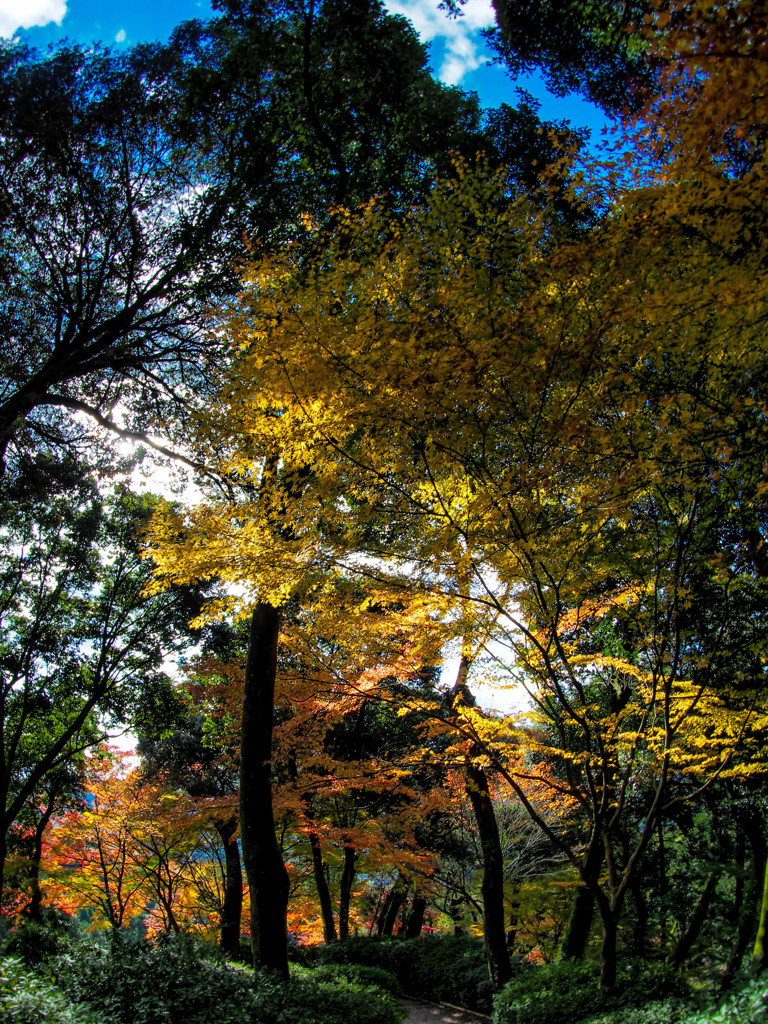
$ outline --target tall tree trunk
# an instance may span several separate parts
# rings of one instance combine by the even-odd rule
[[[411,912],[408,919],[405,935],[405,939],[417,938],[421,935],[427,902],[425,897],[416,893],[414,896],[411,908]]]
[[[735,856],[736,880],[733,908],[733,917],[736,924],[736,935],[730,950],[726,967],[721,983],[721,991],[727,991],[732,984],[755,930],[757,891],[754,875],[754,860],[752,864],[752,875],[748,879],[745,875],[745,839],[743,828],[737,832]]]
[[[238,821],[234,816],[228,819],[216,821],[215,825],[224,849],[226,874],[225,883],[224,902],[221,913],[220,947],[228,956],[239,956],[243,895],[242,865],[236,835]]]
[[[466,790],[471,802],[480,837],[484,868],[482,885],[484,942],[493,988],[497,992],[513,975],[507,946],[504,913],[504,874],[503,859],[497,823],[485,771],[469,762],[465,770]],[[468,686],[468,677],[473,658],[469,635],[462,640],[462,651],[456,679],[451,692],[451,703],[455,712],[459,713],[462,706],[472,707],[477,703]]]
[[[378,932],[379,936],[391,936],[400,910],[407,896],[409,884],[403,873],[399,871],[393,887],[388,896],[380,916],[380,922]]]
[[[519,924],[519,919],[520,901],[518,897],[519,893],[519,887],[511,901],[508,925],[506,935],[506,942],[508,950],[512,950],[514,946]]]
[[[352,846],[345,844],[343,848],[343,868],[340,887],[339,918],[339,940],[346,940],[349,936],[349,915],[352,889],[356,872],[355,867],[357,850]]]
[[[700,933],[706,918],[716,887],[722,872],[718,869],[710,874],[694,909],[687,927],[682,935],[669,959],[669,963],[675,968],[679,968],[688,957],[694,944]]]
[[[466,789],[472,805],[479,832],[483,857],[483,878],[482,885],[484,941],[494,991],[499,991],[513,975],[506,940],[504,913],[504,873],[503,858],[497,823],[485,770],[470,763],[465,770]]]
[[[581,959],[585,951],[594,916],[595,900],[592,891],[581,883],[577,887],[573,899],[569,919],[559,952],[559,960]]]
[[[308,836],[312,853],[314,882],[316,886],[323,924],[325,944],[337,941],[337,936],[329,887],[319,836],[313,832]]]
[[[463,927],[458,923],[461,919],[460,911],[463,904],[462,900],[455,896],[450,900],[449,914],[454,926],[453,931],[454,937],[463,934]]]
[[[595,897],[589,883],[596,884],[603,861],[603,847],[594,834],[586,851],[582,869],[583,875],[574,895],[570,916],[558,955],[559,960],[582,959],[589,937],[594,915]]]
[[[251,902],[251,938],[254,967],[271,969],[287,979],[288,975],[287,936],[286,924],[289,881],[276,836],[272,801],[271,770],[274,700],[280,615],[278,609],[268,603],[259,602],[252,613],[242,707],[240,783],[240,823],[244,865],[249,885]]]
[[[57,792],[55,786],[50,792],[47,806],[35,826],[35,830],[28,877],[31,891],[30,903],[26,909],[26,913],[31,921],[42,924],[42,894],[39,882],[42,855],[43,837],[47,826],[51,819],[56,808]]]
[[[768,965],[768,858],[766,858],[763,882],[758,929],[752,953],[752,964],[754,968],[762,970]]]
[[[600,988],[607,990],[612,990],[616,987],[617,968],[617,953],[618,913],[611,908],[607,913],[601,914],[603,929],[603,939],[601,947],[601,957]]]
[[[636,914],[636,920],[632,934],[631,945],[633,955],[645,958],[647,933],[650,914],[648,904],[640,878],[635,876],[630,887]]]

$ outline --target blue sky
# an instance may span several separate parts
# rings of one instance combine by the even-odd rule
[[[143,41],[166,39],[175,25],[192,18],[205,18],[211,13],[210,0],[115,0],[111,4],[98,0],[0,0],[0,36],[19,36],[27,39],[31,45],[42,48],[63,38],[84,43],[96,41],[121,46]],[[430,43],[430,63],[437,76],[447,83],[477,91],[484,105],[494,106],[503,101],[515,104],[515,86],[500,66],[487,67],[489,55],[480,31],[494,22],[491,0],[468,0],[463,19],[449,19],[438,8],[439,0],[388,0],[388,10],[409,17],[423,41]],[[516,82],[532,93],[542,102],[541,114],[550,119],[568,118],[578,127],[589,126],[596,142],[604,119],[596,110],[578,97],[553,98],[535,77]]]

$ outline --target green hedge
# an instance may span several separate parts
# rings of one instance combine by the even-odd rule
[[[350,1024],[399,1024],[405,1012],[396,993],[397,981],[382,971],[328,965],[316,972],[294,967],[289,985],[269,974],[254,974],[250,968],[222,960],[214,949],[181,937],[156,943],[128,942],[116,934],[105,941],[74,941],[47,962],[23,969],[20,961],[8,961],[2,1008],[6,1018],[17,1024],[102,1024],[212,1024]]]
[[[491,1013],[493,993],[482,942],[469,936],[431,936],[412,940],[357,937],[308,950],[309,962],[343,964],[356,963],[380,968],[394,975],[407,995],[438,1002],[443,1001],[484,1013]]]
[[[579,1021],[621,1011],[624,1015],[653,1001],[685,999],[689,992],[688,987],[675,972],[663,965],[651,965],[641,960],[624,965],[620,972],[615,990],[607,993],[599,988],[596,965],[578,961],[564,961],[543,965],[523,974],[508,984],[496,998],[493,1013],[494,1024],[559,1024]],[[641,1013],[636,1024],[646,1024]]]

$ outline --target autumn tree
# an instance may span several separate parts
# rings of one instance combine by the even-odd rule
[[[0,620],[3,630],[0,670],[0,789],[4,816],[0,828],[0,860],[4,861],[6,835],[27,804],[45,789],[52,798],[55,781],[79,763],[83,752],[99,742],[109,724],[124,723],[147,695],[165,682],[162,661],[189,642],[187,622],[197,605],[189,592],[168,593],[159,600],[143,595],[151,570],[140,555],[137,530],[150,514],[152,502],[119,488],[110,496],[102,497],[94,481],[74,462],[42,465],[39,475],[27,474],[11,482],[0,503]]]
[[[335,202],[356,202],[387,190],[415,199],[451,148],[472,152],[485,140],[477,100],[437,84],[426,68],[426,51],[405,21],[385,16],[378,3],[286,3],[229,4],[212,22],[182,24],[167,45],[143,45],[120,53],[63,46],[43,57],[23,46],[6,45],[0,53],[2,124],[0,155],[4,350],[0,412],[0,466],[11,465],[42,447],[59,454],[87,441],[75,416],[180,457],[184,440],[178,429],[197,393],[205,392],[208,369],[225,351],[199,328],[207,305],[236,290],[244,236],[258,246],[294,236],[301,213],[321,215]],[[523,132],[535,148],[537,123]]]
[[[227,439],[222,465],[252,486],[235,508],[211,498],[182,517],[164,516],[155,526],[161,570],[170,579],[191,579],[217,572],[254,589],[274,633],[277,607],[292,593],[334,573],[419,596],[443,622],[467,606],[490,624],[487,633],[508,646],[513,675],[529,687],[542,731],[535,737],[541,762],[557,763],[561,792],[581,806],[585,827],[575,846],[554,833],[527,802],[530,814],[575,867],[597,903],[603,926],[603,985],[615,983],[617,927],[631,882],[660,819],[685,793],[672,792],[672,781],[686,772],[706,787],[729,766],[759,708],[764,656],[762,543],[764,419],[760,397],[764,303],[761,217],[752,204],[763,188],[762,105],[745,93],[745,66],[759,82],[762,69],[748,48],[761,31],[762,13],[736,4],[692,13],[684,6],[650,16],[665,65],[659,90],[637,126],[648,156],[634,183],[618,166],[596,183],[574,177],[573,201],[603,212],[592,230],[565,231],[554,205],[517,194],[508,178],[458,166],[456,177],[437,186],[427,203],[405,215],[379,201],[354,214],[342,212],[307,260],[296,248],[252,265],[243,294],[220,322],[238,353],[236,371],[223,382],[221,406],[200,427],[201,440]],[[526,804],[524,786],[494,747],[493,728],[481,714],[465,707],[458,722]],[[631,789],[642,779],[649,784],[645,815],[628,848],[622,839]],[[691,107],[703,116],[689,129]]]
[[[142,775],[148,782],[153,780],[182,789],[194,802],[194,814],[201,832],[205,826],[218,839],[217,850],[210,853],[222,859],[221,870],[205,883],[205,871],[201,869],[200,882],[211,889],[210,902],[217,906],[220,918],[220,946],[230,956],[239,956],[243,899],[243,881],[238,839],[237,789],[239,752],[233,736],[221,727],[220,718],[227,715],[227,689],[234,688],[236,701],[242,692],[242,674],[232,665],[218,665],[209,657],[189,667],[183,691],[186,700],[180,702],[171,721],[146,722],[137,746],[142,766]],[[221,893],[217,889],[218,874],[222,875]],[[209,856],[201,859],[205,864],[211,860]]]

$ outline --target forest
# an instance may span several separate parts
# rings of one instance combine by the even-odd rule
[[[495,0],[489,43],[511,77],[537,69],[554,94],[580,93],[611,119],[602,143],[564,121],[547,121],[522,89],[495,110],[435,78],[414,28],[375,0],[221,0],[212,20],[182,23],[167,43],[113,49],[62,44],[42,54],[17,41],[0,45],[0,685],[0,1010],[16,1023],[399,1024],[402,994],[460,1006],[501,1024],[757,1024],[768,1019],[768,639],[761,626],[768,596],[768,223],[768,5],[762,0]],[[462,18],[465,0],[443,0],[445,18]]]

